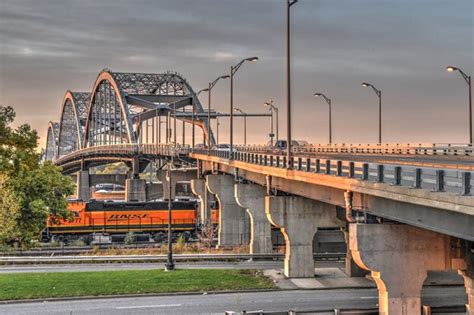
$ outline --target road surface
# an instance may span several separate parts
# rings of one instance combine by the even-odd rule
[[[104,315],[109,314],[113,315],[126,314],[222,314],[226,311],[256,310],[275,311],[331,309],[338,308],[376,308],[378,296],[376,289],[339,289],[341,290],[281,291],[242,293],[186,295],[125,298],[93,299],[69,301],[41,302],[0,305],[0,314],[99,314]],[[422,304],[434,306],[461,305],[466,304],[466,295],[463,287],[431,287],[423,290]]]

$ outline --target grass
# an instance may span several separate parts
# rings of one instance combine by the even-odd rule
[[[71,272],[37,273],[7,274],[0,275],[0,300],[36,299],[41,298],[129,294],[160,293],[233,290],[258,289],[267,289],[276,287],[270,280],[254,270],[191,269],[168,272],[161,270],[102,271],[98,272]]]

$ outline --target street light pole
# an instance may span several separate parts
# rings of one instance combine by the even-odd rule
[[[291,136],[291,68],[290,59],[291,55],[290,34],[290,29],[291,31],[290,24],[290,7],[297,3],[298,0],[287,0],[287,25],[286,40],[287,48],[286,72],[287,80],[287,109],[287,156],[286,154],[287,162],[287,168],[289,169],[292,167],[291,162],[292,154],[291,145],[292,141]]]
[[[208,124],[207,133],[208,151],[208,155],[212,154],[211,153],[211,136],[210,138],[211,130],[211,95],[212,89],[217,83],[220,79],[225,79],[229,78],[229,75],[223,75],[218,77],[218,78],[211,82],[209,82],[209,86],[207,90],[208,94]]]
[[[199,90],[196,94],[195,92],[192,99],[193,104],[192,111],[192,149],[191,147],[192,152],[194,152],[195,142],[195,120],[196,110],[196,106],[195,102],[199,95],[203,92],[207,92],[208,90],[208,88],[207,88]]]
[[[472,81],[471,76],[469,76],[459,68],[451,66],[449,66],[446,68],[448,72],[451,72],[458,71],[462,76],[465,80],[468,85],[468,103],[469,109],[468,107],[469,113],[469,142],[472,146],[473,142],[473,128],[472,107]]]
[[[273,122],[274,118],[273,114],[273,110],[274,109],[270,108],[271,116],[271,122],[270,139],[270,146],[273,147],[274,130],[274,124]]]
[[[248,144],[247,143],[247,126],[246,128],[247,124],[247,116],[245,112],[238,108],[234,108],[234,111],[239,112],[243,115],[244,121],[244,145]]]
[[[168,174],[167,178],[169,183],[168,190],[169,188],[168,205],[168,248],[167,261],[165,265],[165,271],[171,271],[175,269],[175,265],[173,259],[172,235],[172,187],[171,170],[173,163],[173,157],[171,157],[169,164]]]
[[[381,144],[382,142],[382,92],[373,85],[369,83],[365,82],[364,81],[361,85],[365,87],[371,87],[378,97],[379,101],[379,130],[378,143]]]
[[[242,60],[236,65],[235,66],[231,66],[230,70],[230,153],[229,158],[233,160],[233,114],[234,110],[233,103],[233,78],[235,74],[245,61],[249,61],[251,62],[258,61],[258,57],[250,57]]]
[[[324,94],[320,93],[315,93],[314,96],[317,97],[323,97],[328,104],[329,106],[329,144],[332,144],[332,110],[331,99],[325,96]]]
[[[174,102],[173,105],[173,114],[174,118],[173,125],[173,141],[175,148],[177,144],[177,126],[176,109],[176,102]]]
[[[272,99],[270,99],[269,102],[265,102],[264,105],[269,107],[271,112],[272,116],[271,133],[273,134],[273,112],[277,113],[276,114],[276,139],[275,144],[277,144],[279,139],[279,124],[278,107],[275,106]],[[273,147],[273,136],[271,139],[271,144]]]
[[[219,124],[220,126],[219,120],[219,116],[216,116],[216,134],[217,132],[216,139],[217,145],[219,145]],[[216,114],[218,114],[217,112]]]

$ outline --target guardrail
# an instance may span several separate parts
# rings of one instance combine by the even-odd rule
[[[417,156],[421,155],[442,156],[474,156],[474,148],[472,144],[438,144],[434,143],[402,144],[343,144],[326,145],[322,144],[312,144],[292,147],[292,151],[296,154],[344,154],[393,155],[412,155]],[[86,148],[79,150],[64,156],[60,157],[53,162],[56,164],[61,164],[77,157],[106,154],[119,155],[142,154],[169,156],[176,156],[188,154],[191,152],[208,152],[206,148],[196,148],[192,149],[189,145],[173,144],[113,144]],[[245,146],[235,146],[235,153],[241,152],[275,154],[276,155],[283,155],[286,150],[277,150],[266,145],[249,145]],[[217,152],[225,153],[230,151],[222,150],[212,149],[213,154]]]
[[[471,195],[474,183],[471,172],[453,169],[446,170],[429,168],[424,168],[408,166],[399,166],[391,164],[384,164],[314,158],[312,157],[296,157],[291,160],[289,166],[286,160],[286,156],[262,153],[236,151],[234,154],[234,160],[264,166],[289,169],[320,174],[357,179],[364,181],[372,181],[380,183],[388,183],[395,186],[407,186],[416,189],[429,189],[436,192],[454,192],[463,195]],[[229,159],[230,155],[230,151],[221,151],[211,150],[211,155],[217,157]],[[202,154],[207,154],[207,150],[195,150],[195,153]]]
[[[84,148],[54,160],[54,163],[59,165],[79,157],[97,155],[95,156],[106,155],[150,155],[175,156],[187,154],[192,150],[189,145],[184,145],[177,144],[176,146],[173,144],[114,144],[112,145],[107,145]]]
[[[99,263],[122,262],[126,263],[163,262],[167,262],[167,255],[125,255],[103,256],[83,256],[85,255],[75,256],[56,256],[50,257],[24,256],[16,257],[14,256],[0,257],[0,265],[27,264],[58,264],[81,263]],[[240,261],[252,259],[253,260],[265,260],[269,261],[276,260],[283,260],[285,254],[173,254],[174,261],[182,262],[191,261]],[[316,253],[313,258],[317,261],[339,260],[345,258],[345,253],[335,253],[331,254],[321,253]]]
[[[243,315],[247,314],[264,315],[300,315],[321,314],[348,315],[362,315],[379,314],[379,308],[337,308],[335,309],[304,310],[297,311],[293,311],[293,310],[276,312],[274,311],[265,311],[261,310],[236,312],[232,311],[227,311],[223,314],[228,315]],[[422,305],[421,314],[425,315],[438,314],[466,314],[466,305],[431,306],[425,306]]]
[[[404,143],[369,144],[312,144],[296,146],[292,146],[292,152],[297,153],[322,153],[326,154],[330,153],[349,154],[367,154],[390,155],[439,155],[462,156],[474,156],[474,146],[471,144],[454,144],[432,143]],[[267,145],[248,145],[246,146],[235,146],[237,151],[250,152],[271,153],[269,152],[277,153],[278,150]],[[280,153],[287,152],[283,148]]]

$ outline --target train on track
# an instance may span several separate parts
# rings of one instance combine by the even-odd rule
[[[88,243],[94,234],[110,235],[112,240],[122,241],[127,233],[133,232],[139,235],[152,237],[155,241],[163,240],[168,230],[168,201],[142,202],[122,202],[98,201],[94,200],[87,202],[70,200],[69,209],[73,214],[73,219],[55,221],[48,218],[46,229],[42,232],[41,241],[46,242],[51,240],[62,241],[81,239]],[[196,235],[200,228],[198,205],[197,200],[180,200],[172,202],[172,215],[171,224],[174,235],[184,235],[187,240]],[[211,209],[211,223],[217,227],[219,214],[218,209]]]

